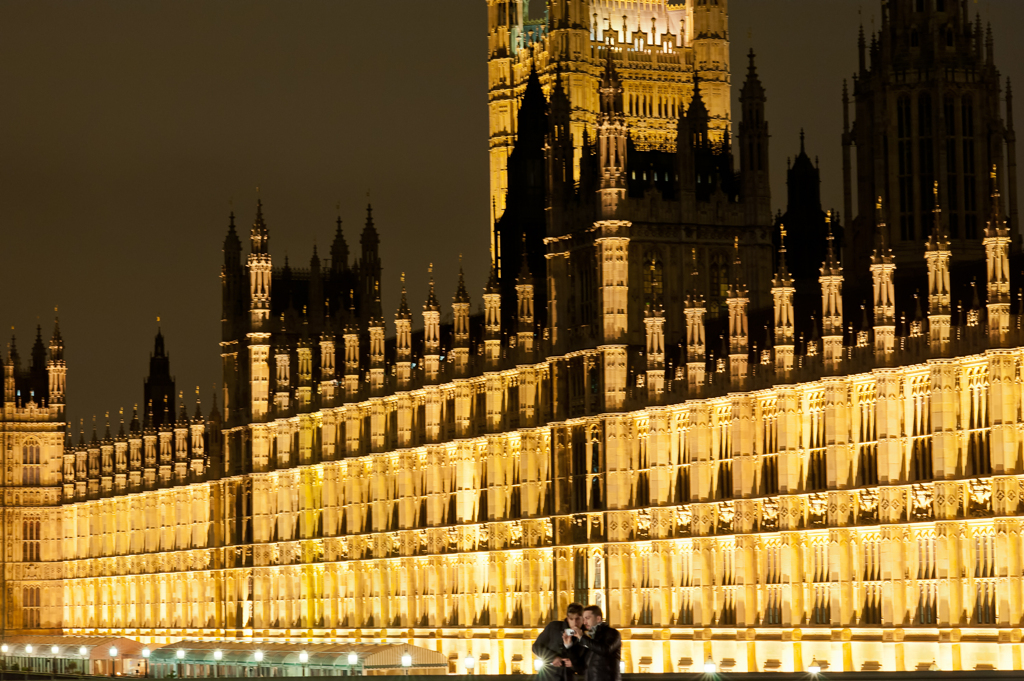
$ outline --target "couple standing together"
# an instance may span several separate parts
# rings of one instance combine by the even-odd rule
[[[594,605],[584,607],[576,603],[568,605],[566,618],[547,625],[533,645],[532,650],[535,656],[544,662],[537,672],[543,681],[572,681],[573,675],[580,675],[583,681],[620,681],[621,638],[619,632],[604,622],[601,607]]]

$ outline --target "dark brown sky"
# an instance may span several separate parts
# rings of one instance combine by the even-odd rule
[[[423,303],[427,263],[435,262],[442,300],[454,293],[459,252],[464,253],[467,279],[475,299],[486,279],[488,235],[485,4],[483,0],[360,2],[353,0],[157,0],[87,1],[0,0],[0,329],[16,326],[22,357],[26,358],[38,319],[50,335],[54,305],[59,305],[69,370],[69,415],[75,420],[139,403],[158,314],[162,319],[173,371],[191,403],[198,383],[205,403],[219,378],[220,250],[232,199],[243,236],[252,220],[256,186],[260,185],[275,261],[306,265],[315,239],[324,254],[330,243],[339,201],[350,248],[356,251],[369,189],[382,242],[386,312],[397,306],[399,272],[407,271],[414,310]],[[841,207],[839,96],[842,80],[855,69],[858,10],[869,29],[881,0],[733,0],[730,5],[734,96],[745,74],[745,53],[752,43],[769,100],[774,208],[784,207],[786,158],[798,150],[798,130],[806,127],[808,153],[820,156],[825,204]],[[998,66],[1024,88],[1024,46],[1012,43],[1024,20],[1024,1],[982,0],[971,5],[994,23]]]

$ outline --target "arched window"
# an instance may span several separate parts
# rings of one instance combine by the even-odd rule
[[[22,558],[24,562],[38,562],[40,559],[40,536],[41,526],[39,520],[23,520],[22,537],[23,542],[22,549]]]
[[[40,470],[41,466],[40,447],[38,440],[28,440],[23,444],[22,451],[22,485],[38,485],[40,482]]]
[[[40,606],[40,591],[39,587],[24,587],[22,593],[23,627],[27,629],[35,629],[41,627]]]

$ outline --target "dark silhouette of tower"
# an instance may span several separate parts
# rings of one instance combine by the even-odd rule
[[[804,134],[801,130],[800,139],[800,150],[787,169],[787,201],[786,212],[778,219],[773,237],[776,253],[780,247],[779,222],[786,227],[787,262],[791,275],[796,281],[809,283],[811,289],[815,288],[826,253],[827,231],[826,214],[821,205],[820,190],[820,170],[806,153]],[[834,225],[834,236],[841,239],[841,234],[836,234]]]
[[[150,369],[144,385],[145,423],[157,428],[165,424],[173,424],[175,416],[175,382],[169,371],[169,357],[165,350],[164,338],[159,328],[154,345],[154,350],[150,358]]]
[[[852,251],[848,264],[855,271],[865,271],[872,248],[876,201],[881,198],[893,251],[900,270],[925,268],[924,247],[932,223],[934,182],[939,184],[939,209],[956,260],[975,260],[984,257],[982,242],[990,191],[988,175],[993,165],[1000,169],[1000,180],[1008,185],[1010,233],[1017,230],[1016,175],[1009,89],[1005,124],[1000,111],[1001,76],[995,65],[991,31],[983,35],[980,19],[970,22],[967,0],[882,0],[882,28],[866,42],[862,29],[859,41],[859,69],[853,80],[854,122],[849,124],[849,97],[844,87],[843,169],[844,173],[844,215],[853,217],[848,243]],[[856,146],[856,188],[851,152]]]
[[[530,271],[541,273],[546,271],[543,241],[545,235],[549,203],[545,194],[549,180],[545,150],[549,132],[548,105],[535,69],[528,79],[517,117],[517,133],[515,146],[508,160],[508,190],[507,207],[495,224],[493,238],[494,248],[493,259],[503,300],[510,301],[515,299],[515,287],[525,245]],[[567,164],[560,164],[562,173],[556,175],[552,182],[558,186],[559,195],[564,196],[572,187],[571,155]],[[562,140],[554,140],[551,152],[552,160],[562,160]],[[515,309],[513,305],[502,305],[503,324],[510,324]],[[545,301],[544,277],[540,277],[534,295],[536,301]],[[543,305],[537,305],[536,310],[538,324],[543,324],[546,316]],[[563,121],[555,127],[556,134],[568,135],[568,126]]]

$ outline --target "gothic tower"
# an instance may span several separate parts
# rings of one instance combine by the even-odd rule
[[[158,328],[154,343],[154,350],[150,357],[150,365],[148,377],[144,380],[144,388],[145,422],[157,428],[174,422],[175,416],[175,382],[169,371],[169,358],[165,349],[165,342],[162,333]]]
[[[1002,169],[1006,158],[1014,159],[1012,124],[1008,115],[1004,123],[1000,106],[1001,80],[994,61],[991,31],[984,37],[979,17],[972,25],[966,0],[886,0],[881,3],[882,27],[867,43],[862,32],[859,44],[859,69],[853,80],[854,124],[844,124],[844,214],[855,215],[848,239],[855,269],[863,272],[871,254],[875,204],[879,196],[887,208],[892,250],[901,267],[923,269],[925,244],[932,227],[934,182],[939,182],[941,217],[957,260],[980,260],[984,254],[982,243],[988,194],[988,170],[994,165]],[[1016,232],[1017,205],[1015,168],[1007,168],[1010,228]],[[856,147],[856,179],[850,158],[852,147]],[[848,121],[849,98],[844,91],[844,119]]]
[[[529,0],[488,0],[488,88],[491,197],[495,221],[504,213],[509,186],[508,167],[510,154],[519,134],[517,112],[524,102],[532,71],[536,70],[546,93],[553,89],[555,74],[562,73],[562,85],[571,104],[570,132],[574,145],[573,174],[579,174],[585,131],[593,140],[599,112],[597,92],[602,75],[607,48],[612,48],[621,69],[627,127],[640,148],[674,145],[675,120],[692,95],[695,75],[704,83],[704,95],[711,114],[713,139],[720,143],[726,135],[731,121],[728,25],[728,0],[684,4],[661,0],[622,3],[618,0],[549,0],[542,18],[531,17]],[[499,247],[492,234],[492,258]],[[509,266],[518,270],[518,260],[512,259]]]

